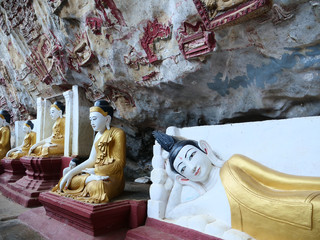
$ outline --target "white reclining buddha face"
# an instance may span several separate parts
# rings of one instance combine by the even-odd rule
[[[196,182],[202,182],[206,180],[209,176],[212,167],[211,163],[206,154],[199,149],[194,146],[190,145],[185,145],[180,151],[177,155],[173,164],[174,167],[177,172],[186,178]]]

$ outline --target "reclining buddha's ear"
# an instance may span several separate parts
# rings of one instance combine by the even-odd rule
[[[210,145],[205,141],[204,140],[200,140],[199,142],[199,146],[202,150],[202,151],[206,153],[208,157],[212,164],[218,167],[222,167],[225,161],[215,152],[211,149]]]

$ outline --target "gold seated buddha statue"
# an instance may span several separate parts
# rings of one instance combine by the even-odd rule
[[[34,124],[29,120],[27,121],[26,121],[23,127],[23,130],[26,134],[23,141],[22,145],[12,149],[11,150],[7,152],[6,157],[12,159],[18,159],[23,156],[26,156],[28,153],[30,149],[30,147],[36,143],[36,133],[32,131]]]
[[[32,156],[39,156],[43,157],[56,156],[62,156],[64,153],[64,149],[65,127],[65,119],[63,116],[65,108],[65,107],[62,102],[56,101],[55,103],[51,105],[50,111],[50,115],[53,120],[55,120],[55,122],[52,129],[52,135],[49,137],[43,140],[38,142],[32,146],[31,147],[29,151],[29,155]]]
[[[11,117],[10,116],[9,112],[5,110],[1,110],[0,113],[0,159],[4,158],[11,147],[10,138],[10,130],[9,126]]]
[[[93,130],[97,132],[90,154],[89,158],[77,166],[69,167],[67,171],[64,172],[64,176],[60,179],[59,183],[52,189],[52,192],[81,201],[91,203],[104,203],[117,196],[123,192],[125,183],[123,170],[125,166],[126,158],[126,137],[124,131],[118,128],[112,127],[110,125],[113,114],[113,108],[104,100],[95,101],[94,107],[90,107],[90,119]]]

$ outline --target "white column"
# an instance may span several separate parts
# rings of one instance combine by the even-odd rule
[[[72,90],[71,90],[64,92],[63,95],[65,99],[65,133],[64,152],[64,156],[71,156],[72,152],[72,139],[73,141],[72,134],[72,128],[73,108],[73,94]]]
[[[72,135],[72,140],[73,138],[72,145],[72,155],[77,156],[79,155],[79,120],[80,122],[79,115],[79,90],[77,85],[75,85],[72,87],[73,95],[73,111],[72,113],[73,117],[73,121],[72,130],[73,128]]]
[[[37,120],[36,125],[37,123],[36,132],[36,142],[38,142],[42,139],[43,131],[43,101],[41,97],[38,97],[37,100]]]

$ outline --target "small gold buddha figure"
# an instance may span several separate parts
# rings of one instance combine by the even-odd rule
[[[1,159],[5,157],[7,152],[9,151],[11,147],[10,138],[10,130],[9,126],[11,117],[10,116],[9,112],[5,110],[1,110],[0,113],[0,159]]]
[[[34,156],[40,156],[44,157],[53,156],[62,156],[64,153],[64,148],[65,126],[65,119],[63,116],[65,108],[65,106],[60,101],[56,101],[51,106],[50,111],[50,115],[53,120],[55,120],[55,122],[52,129],[52,135],[44,140],[40,141],[32,146],[31,147],[29,151],[29,155]]]
[[[51,190],[63,196],[70,197],[77,200],[90,203],[104,203],[117,196],[123,192],[125,183],[123,170],[125,166],[126,158],[126,137],[124,131],[121,129],[110,126],[113,115],[113,108],[104,100],[98,100],[90,110],[90,119],[93,130],[97,132],[94,141],[89,158],[77,166],[75,167],[69,167],[67,171],[64,172],[65,175],[61,178],[58,184]]]
[[[34,123],[33,125],[32,121],[28,120],[29,121],[26,121],[23,127],[23,133],[24,131],[26,135],[25,136],[22,145],[12,149],[11,150],[7,152],[6,157],[8,158],[15,159],[19,159],[20,157],[27,156],[31,146],[33,146],[36,142],[36,133],[33,131],[32,130],[34,127]]]

